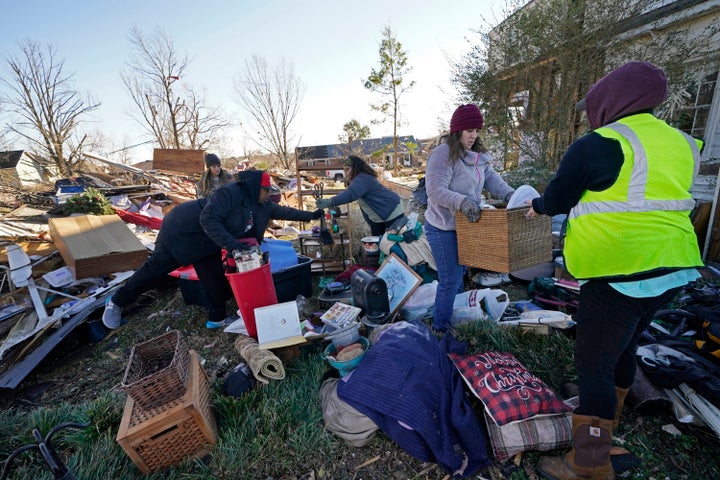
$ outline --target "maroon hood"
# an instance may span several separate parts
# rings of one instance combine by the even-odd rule
[[[608,124],[618,118],[636,112],[655,108],[663,102],[667,95],[667,80],[663,71],[659,68],[647,62],[629,62],[606,75],[597,82],[591,86],[585,98],[585,107],[588,119],[592,128],[596,129]]]

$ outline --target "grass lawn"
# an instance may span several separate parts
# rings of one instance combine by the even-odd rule
[[[176,288],[162,288],[145,295],[129,316],[129,324],[94,344],[56,351],[21,385],[12,402],[5,398],[0,416],[0,461],[22,445],[34,443],[31,431],[36,427],[44,435],[61,422],[93,420],[91,428],[62,431],[55,436],[54,447],[78,479],[145,479],[115,440],[126,398],[119,388],[131,346],[175,328],[182,333],[188,346],[200,353],[212,385],[211,402],[217,419],[219,439],[210,456],[202,460],[191,461],[151,474],[152,479],[449,479],[438,465],[413,459],[380,431],[366,447],[354,448],[324,429],[318,389],[327,364],[321,357],[322,344],[310,344],[285,357],[286,379],[258,387],[237,399],[221,394],[222,379],[241,360],[233,345],[234,335],[204,328],[205,312],[200,307],[186,306]],[[720,471],[719,440],[708,428],[679,424],[668,410],[639,415],[626,408],[616,441],[642,459],[642,465],[622,478],[634,479],[715,479]],[[484,322],[464,324],[457,329],[456,338],[468,343],[468,353],[495,350],[512,352],[527,368],[559,393],[563,383],[573,379],[572,337],[558,332],[547,337]],[[535,479],[534,466],[539,454],[527,452],[516,463],[495,464],[472,478]],[[25,452],[15,460],[8,479],[50,479],[54,477],[36,452]],[[523,285],[514,284],[507,289],[512,300],[527,299]],[[662,429],[672,423],[681,431],[677,438]],[[89,321],[97,321],[99,311]]]

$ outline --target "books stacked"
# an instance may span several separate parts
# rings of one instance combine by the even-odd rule
[[[342,328],[357,322],[357,318],[361,312],[361,308],[350,305],[341,302],[337,302],[320,317],[321,321],[327,325],[334,328]]]

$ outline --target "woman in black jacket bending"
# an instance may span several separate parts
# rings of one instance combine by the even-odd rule
[[[260,245],[270,219],[292,220],[305,222],[320,218],[324,212],[320,209],[310,212],[276,204],[269,200],[271,183],[268,173],[258,170],[241,172],[239,181],[219,188],[210,198],[185,202],[173,208],[163,220],[152,255],[112,297],[108,297],[102,319],[105,326],[111,329],[118,328],[122,323],[122,308],[136,300],[140,294],[154,287],[155,282],[181,266],[193,265],[208,297],[209,313],[206,328],[221,328],[235,319],[226,317],[225,302],[233,295],[225,275],[221,249],[229,251],[247,248],[238,239],[255,239]]]

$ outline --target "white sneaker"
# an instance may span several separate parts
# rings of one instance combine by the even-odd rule
[[[502,274],[494,272],[479,272],[472,277],[473,282],[480,285],[484,287],[493,287],[501,285],[503,283]],[[509,276],[508,279],[509,282]]]
[[[113,303],[110,295],[106,300],[105,304],[105,308],[102,317],[102,322],[105,327],[109,329],[116,329],[124,324],[122,317],[122,308]]]

